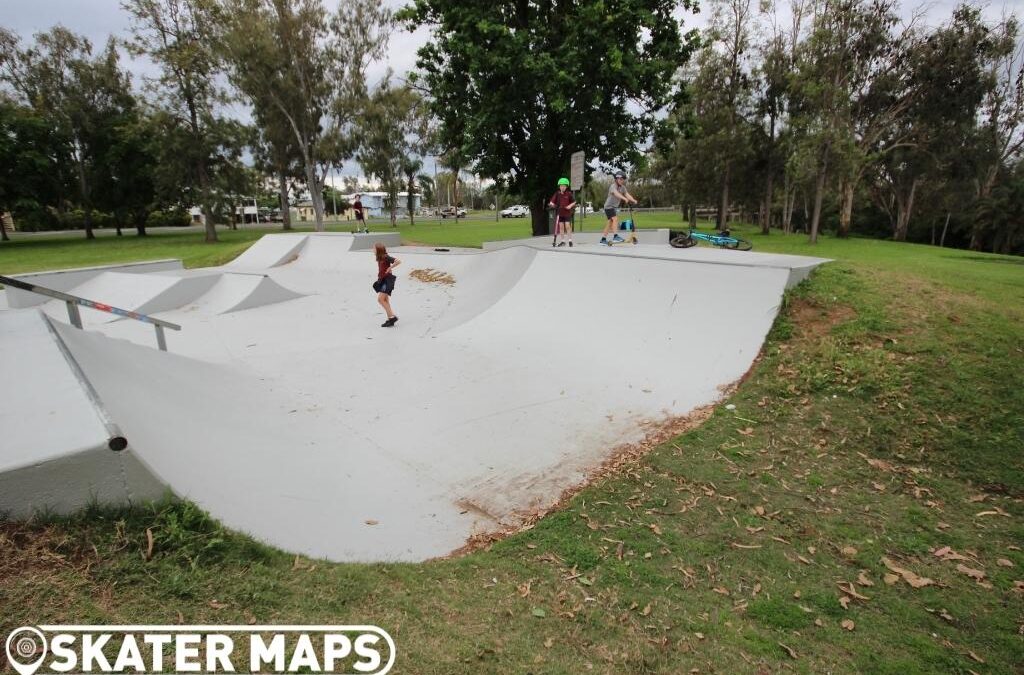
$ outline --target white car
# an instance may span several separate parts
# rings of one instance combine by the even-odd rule
[[[501,218],[518,217],[525,217],[530,214],[528,206],[523,205],[515,205],[501,211]]]

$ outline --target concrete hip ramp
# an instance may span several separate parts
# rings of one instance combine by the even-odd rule
[[[638,442],[653,428],[715,401],[750,368],[775,317],[792,270],[784,264],[710,264],[676,259],[667,246],[610,251],[582,246],[567,251],[518,245],[488,252],[397,247],[389,251],[401,260],[393,303],[400,320],[394,329],[381,329],[383,316],[370,285],[377,275],[370,240],[341,235],[290,236],[289,262],[269,266],[257,274],[227,274],[238,267],[206,271],[212,284],[192,301],[159,314],[184,328],[169,337],[170,353],[151,349],[151,328],[129,321],[101,324],[83,332],[54,321],[57,336],[104,410],[123,432],[139,471],[154,483],[192,500],[226,524],[286,550],[342,561],[421,560],[450,553],[475,535],[516,528],[548,508],[623,445]],[[59,469],[62,455],[52,449],[33,480]],[[241,311],[247,297],[278,298]],[[0,459],[14,451],[0,441]],[[22,453],[19,467],[33,463]]]

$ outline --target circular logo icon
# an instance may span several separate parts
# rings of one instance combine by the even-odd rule
[[[14,669],[21,675],[32,675],[41,665],[47,654],[47,642],[42,632],[32,627],[20,627],[10,633],[6,641],[6,653],[8,660]]]

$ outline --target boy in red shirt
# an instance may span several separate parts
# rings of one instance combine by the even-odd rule
[[[569,189],[570,181],[564,177],[558,180],[558,190],[549,201],[549,206],[556,208],[555,223],[555,240],[562,234],[562,240],[556,246],[565,246],[567,238],[569,247],[573,247],[571,221],[576,204],[573,195]],[[554,240],[552,246],[556,245]]]

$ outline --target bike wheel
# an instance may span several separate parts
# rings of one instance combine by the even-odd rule
[[[734,240],[725,244],[726,248],[733,250],[747,251],[751,250],[753,246],[751,242],[747,240],[736,238]]]
[[[697,241],[692,236],[682,234],[675,237],[670,240],[670,246],[677,248],[688,248],[696,245]]]

